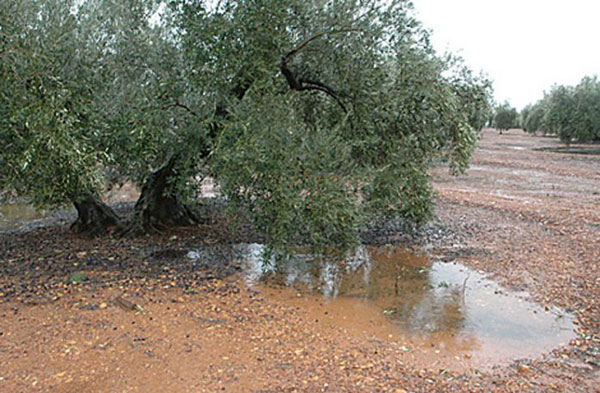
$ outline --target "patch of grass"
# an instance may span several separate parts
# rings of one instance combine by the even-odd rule
[[[76,272],[72,274],[69,279],[69,282],[73,284],[80,284],[85,282],[89,280],[89,278],[86,273],[80,272]]]

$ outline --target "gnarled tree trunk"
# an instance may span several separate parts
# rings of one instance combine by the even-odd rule
[[[198,220],[196,216],[189,207],[183,203],[178,195],[168,192],[169,180],[173,178],[175,174],[174,168],[178,159],[178,155],[173,155],[165,164],[154,171],[146,178],[142,187],[140,196],[135,206],[133,216],[131,221],[120,233],[121,236],[136,236],[145,234],[158,233],[169,227],[178,226],[187,226],[197,224]]]
[[[118,228],[122,225],[119,217],[113,209],[91,194],[89,193],[73,201],[78,214],[76,221],[72,223],[70,227],[74,232],[93,236],[103,234],[107,232],[112,228]]]

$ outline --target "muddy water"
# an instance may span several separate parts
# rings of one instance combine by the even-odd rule
[[[44,217],[44,212],[36,210],[30,205],[19,203],[12,204],[0,204],[0,231],[3,231],[15,229],[28,222],[37,219]]]
[[[243,266],[243,276],[249,285],[278,300],[300,308],[309,316],[328,326],[335,326],[346,331],[373,337],[393,343],[408,354],[407,358],[425,366],[455,369],[474,368],[484,369],[520,358],[536,358],[553,349],[566,344],[574,337],[573,316],[556,308],[548,309],[527,300],[528,293],[508,291],[483,275],[458,263],[431,262],[427,257],[411,254],[400,248],[359,248],[353,256],[339,261],[319,261],[309,254],[298,254],[277,268],[263,261],[264,246],[254,244],[236,246],[234,253]]]

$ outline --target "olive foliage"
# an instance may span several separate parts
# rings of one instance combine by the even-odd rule
[[[27,197],[38,206],[54,206],[73,201],[88,193],[98,194],[112,183],[130,180],[140,184],[150,167],[159,165],[180,140],[173,131],[181,113],[171,103],[181,95],[181,80],[177,74],[177,51],[174,44],[165,39],[165,27],[149,25],[149,19],[160,3],[140,0],[90,0],[84,1],[34,0],[25,2],[2,2],[0,13],[2,20],[2,55],[0,59],[2,114],[0,121],[0,136],[5,147],[1,155],[0,189],[9,189],[18,195]]]
[[[356,243],[358,229],[374,218],[399,218],[419,225],[432,215],[432,194],[428,169],[441,158],[447,159],[453,172],[464,172],[478,139],[478,131],[489,115],[491,87],[487,79],[473,74],[457,57],[436,54],[430,43],[428,31],[415,19],[412,4],[406,1],[334,0],[141,1],[91,0],[78,1],[38,0],[30,2],[2,3],[1,17],[9,23],[1,31],[2,114],[0,134],[10,147],[0,157],[0,187],[31,198],[40,205],[72,201],[76,195],[127,180],[141,184],[161,162],[179,160],[168,192],[183,193],[206,171],[215,178],[233,213],[249,217],[274,249],[284,249],[301,240],[317,247],[336,245],[342,248]],[[49,14],[43,24],[37,14]]]
[[[540,132],[544,135],[547,133],[545,129],[544,130],[542,126],[545,113],[545,103],[542,99],[534,104],[527,105],[520,113],[520,123],[524,131],[530,133],[534,134]]]
[[[228,199],[238,207],[247,211],[276,247],[285,246],[296,235],[307,236],[312,244],[349,244],[356,241],[356,230],[367,217],[401,217],[418,223],[430,217],[432,195],[427,171],[434,157],[444,154],[450,158],[452,168],[458,172],[464,169],[477,140],[477,128],[488,104],[488,81],[476,78],[455,59],[438,57],[430,45],[428,33],[414,17],[410,3],[403,1],[262,1],[221,1],[217,7],[208,8],[204,2],[181,2],[183,46],[194,72],[189,80],[214,98],[215,113],[227,113],[218,119],[222,127],[214,140],[214,157],[211,161],[211,170]]]
[[[97,189],[101,182],[101,164],[107,157],[104,151],[95,147],[96,130],[92,126],[88,104],[94,100],[93,91],[89,88],[95,84],[91,59],[83,48],[77,45],[81,31],[75,15],[71,12],[74,2],[59,0],[33,0],[29,1],[5,1],[0,4],[0,139],[3,147],[0,156],[0,190],[10,190],[19,195],[28,197],[38,206],[54,205],[75,199],[83,192]]]

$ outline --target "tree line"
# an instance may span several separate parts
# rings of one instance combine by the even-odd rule
[[[524,129],[528,132],[556,135],[565,143],[578,142],[584,143],[600,141],[600,80],[595,76],[583,78],[576,86],[570,86],[556,85],[539,101],[524,108],[521,115]]]
[[[554,85],[549,92],[545,93],[543,98],[532,104],[528,105],[519,112],[506,103],[495,108],[494,121],[495,128],[504,129],[522,127],[527,133],[558,136],[560,140],[568,144],[574,142],[587,143],[600,141],[600,81],[597,76],[586,76],[575,86]]]

